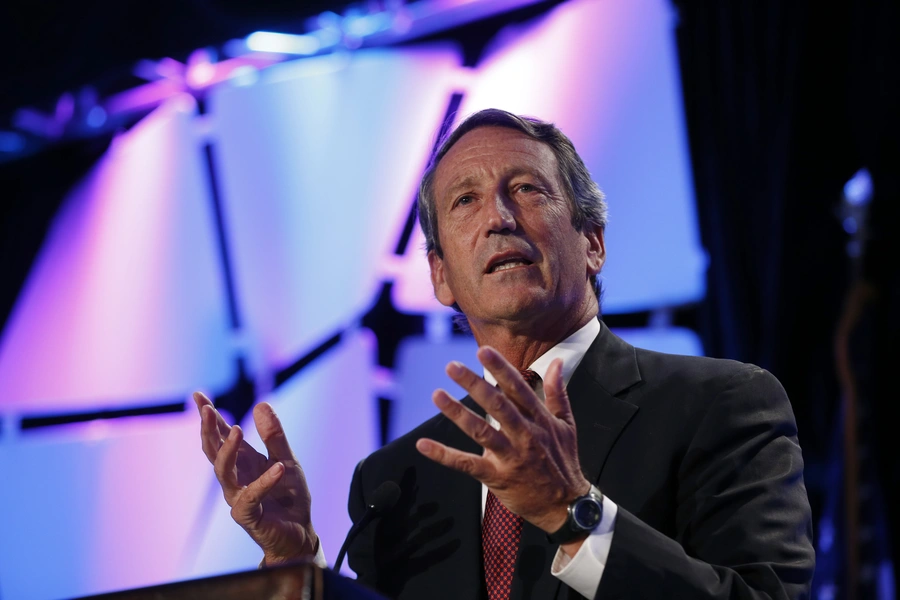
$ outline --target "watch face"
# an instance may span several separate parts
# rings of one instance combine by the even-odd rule
[[[596,527],[600,520],[602,515],[602,507],[594,498],[586,498],[576,504],[573,508],[573,519],[578,526],[584,529],[592,529]]]

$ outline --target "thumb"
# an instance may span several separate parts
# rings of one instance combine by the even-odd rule
[[[243,527],[252,529],[262,516],[261,504],[263,500],[272,490],[280,480],[285,470],[284,466],[281,462],[277,462],[257,479],[244,488],[232,507],[231,514],[233,519]]]

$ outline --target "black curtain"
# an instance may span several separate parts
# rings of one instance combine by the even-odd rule
[[[859,165],[848,110],[849,26],[852,14],[847,5],[773,0],[738,0],[730,2],[674,1],[679,14],[677,37],[702,240],[710,255],[707,297],[699,312],[700,329],[708,354],[755,363],[774,372],[787,388],[799,421],[805,454],[814,459],[824,456],[838,392],[832,365],[832,339],[849,273],[845,247],[848,238],[837,215],[843,186]]]
[[[835,366],[835,333],[861,284],[868,286],[866,327],[856,327],[853,342],[862,393],[858,410],[869,411],[876,456],[860,459],[859,468],[877,462],[896,554],[900,532],[895,506],[900,499],[900,463],[896,462],[894,370],[900,359],[900,235],[900,4],[893,0],[865,0],[828,3],[774,0],[735,0],[727,2],[672,0],[678,12],[677,38],[702,240],[710,256],[707,297],[697,312],[707,354],[755,363],[772,371],[782,381],[793,403],[806,462],[806,478],[816,522],[825,498],[842,490],[828,489],[827,476],[830,442],[843,425],[834,421],[842,395]],[[848,257],[849,234],[842,224],[843,184],[861,167],[871,172],[873,190],[862,257]]]

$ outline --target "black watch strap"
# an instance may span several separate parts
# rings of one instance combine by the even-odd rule
[[[603,496],[599,489],[592,485],[588,493],[575,499],[568,507],[567,519],[561,528],[555,532],[547,536],[549,541],[554,544],[563,544],[583,539],[598,526],[602,518],[603,510]]]

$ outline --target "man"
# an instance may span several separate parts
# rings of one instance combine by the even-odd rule
[[[419,208],[436,298],[462,311],[477,342],[485,378],[454,361],[446,373],[470,394],[460,403],[440,389],[432,397],[442,414],[378,451],[359,464],[350,491],[350,515],[358,521],[373,491],[384,481],[396,481],[402,493],[396,506],[364,530],[349,550],[350,563],[363,583],[396,598],[802,598],[807,594],[814,566],[809,513],[793,416],[783,389],[771,375],[756,367],[728,361],[672,356],[636,349],[616,337],[599,321],[597,278],[605,259],[605,203],[569,140],[552,125],[490,109],[471,116],[441,145],[420,187]],[[206,399],[198,395],[204,452],[213,464],[234,517],[262,547],[267,565],[321,552],[309,515],[310,496],[301,470],[269,405],[261,404],[253,415],[270,455],[267,459],[243,443],[239,427],[228,427]]]

